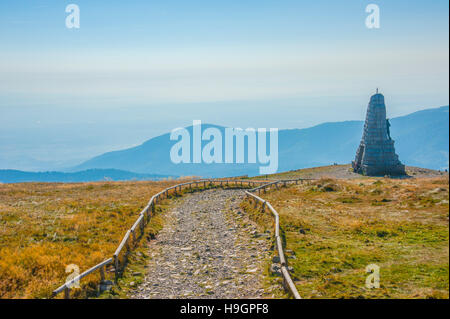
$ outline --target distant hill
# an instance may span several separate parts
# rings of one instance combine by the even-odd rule
[[[27,172],[16,170],[0,170],[0,182],[5,183],[32,182],[81,182],[102,181],[109,180],[113,181],[136,180],[159,180],[168,176],[152,174],[142,174],[114,169],[90,169],[82,171],[69,173],[59,172]]]
[[[345,122],[324,123],[307,129],[292,129],[279,131],[279,172],[289,170],[310,167],[328,165],[334,163],[349,163],[353,160],[362,135],[363,121],[347,121]],[[257,175],[259,164],[173,164],[170,159],[170,149],[175,142],[169,140],[169,133],[151,139],[139,146],[123,150],[106,153],[89,160],[74,168],[74,170],[97,168],[108,169],[112,168],[132,171],[142,173],[156,173],[164,175],[195,175],[207,177],[214,177],[244,175]],[[395,142],[396,150],[402,162],[407,165],[435,169],[448,169],[449,164],[449,106],[430,109],[417,112],[404,116],[391,119],[391,135]],[[225,127],[203,124],[203,129],[210,127],[216,127],[223,132]],[[188,130],[192,133],[192,126]]]

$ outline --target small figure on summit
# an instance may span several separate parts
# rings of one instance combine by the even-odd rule
[[[391,126],[388,118],[387,117],[386,122],[387,133],[389,140],[392,140],[390,134],[390,126]]]

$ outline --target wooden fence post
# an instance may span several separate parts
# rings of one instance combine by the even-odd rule
[[[69,287],[65,287],[64,292],[64,299],[70,299],[70,289]]]
[[[106,266],[102,266],[101,268],[100,266],[100,272],[101,282],[104,282],[105,280],[105,274]]]
[[[114,255],[114,263],[115,271],[115,275],[116,281],[119,275],[119,256]]]
[[[130,251],[129,238],[128,238],[125,243],[126,249],[126,255],[125,253],[126,257]],[[135,233],[133,230],[132,234],[133,232],[133,240],[135,240]]]

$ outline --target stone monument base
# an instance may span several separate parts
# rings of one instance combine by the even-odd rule
[[[369,176],[387,176],[385,175],[394,176],[402,176],[406,175],[405,166],[401,164],[394,166],[381,166],[375,167],[371,166],[363,165],[360,167],[356,167],[356,165],[354,161],[352,161],[352,165],[354,172],[364,175]]]
[[[394,176],[399,176],[406,175],[405,167],[399,160],[395,152],[394,141],[390,139],[380,142],[375,141],[369,144],[361,143],[357,151],[356,160],[351,162],[354,172],[369,176],[383,176],[387,175]]]

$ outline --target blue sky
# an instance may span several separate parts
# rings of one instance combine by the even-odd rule
[[[363,119],[369,95],[379,86],[386,97],[389,116],[403,115],[420,109],[448,105],[448,1],[366,1],[362,0],[320,1],[233,1],[81,1],[1,0],[0,5],[0,133],[0,158],[6,154],[24,154],[41,160],[84,158],[109,150],[133,145],[178,126],[191,124],[194,119],[230,126],[291,128],[308,126],[327,121]],[[79,5],[81,13],[81,29],[65,28],[65,6],[71,2]],[[364,8],[372,2],[380,6],[381,29],[367,29],[364,22],[367,15]]]

